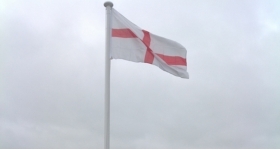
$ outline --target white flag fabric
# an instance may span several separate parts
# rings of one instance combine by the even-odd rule
[[[131,22],[119,13],[114,9],[112,7],[112,29],[111,52],[111,58],[116,59],[122,59],[135,62],[140,62],[152,64],[157,66],[163,70],[177,76],[188,79],[189,77],[187,70],[186,50],[183,46],[178,43],[173,41],[153,34],[145,30],[143,30]]]

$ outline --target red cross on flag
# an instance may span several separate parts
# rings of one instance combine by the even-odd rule
[[[189,77],[187,70],[187,65],[186,56],[187,50],[180,44],[171,40],[155,35],[147,31],[143,30],[128,20],[114,9],[112,7],[112,27],[111,54],[111,58],[116,59],[122,59],[135,62],[142,62],[152,64],[157,66],[163,70],[177,76],[188,79]]]

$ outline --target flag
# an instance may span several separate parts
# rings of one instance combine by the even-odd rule
[[[119,13],[112,7],[112,29],[111,36],[112,34],[111,43],[111,59],[122,59],[135,62],[140,62],[147,63],[158,66],[161,69],[167,72],[176,76],[189,79],[189,76],[187,70],[187,63],[186,56],[187,52],[185,48],[180,44],[171,40],[155,35],[147,31],[140,28],[131,22]]]

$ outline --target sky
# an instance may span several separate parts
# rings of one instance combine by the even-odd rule
[[[185,79],[171,75],[152,65],[143,63],[136,63],[117,59],[111,60],[111,121],[110,148],[280,148],[280,50],[280,0],[274,0],[137,0],[133,1],[123,0],[112,0],[115,9],[136,25],[152,33],[175,41],[186,47],[187,51],[188,72],[191,79]],[[104,117],[105,45],[105,9],[103,5],[105,1],[97,0],[0,0],[0,148],[104,148]]]

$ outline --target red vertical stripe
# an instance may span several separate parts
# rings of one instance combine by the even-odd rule
[[[149,48],[148,48],[145,55],[145,59],[144,62],[147,63],[152,64],[154,59],[154,54],[153,54],[151,49]]]
[[[142,40],[144,44],[148,47],[150,47],[150,44],[151,40],[150,35],[148,31],[142,30],[144,34],[143,40]]]
[[[142,42],[146,45],[147,49],[144,60],[145,63],[149,63],[152,64],[154,59],[154,55],[151,49],[150,48],[151,39],[150,34],[148,31],[142,30],[144,34],[144,36]]]

